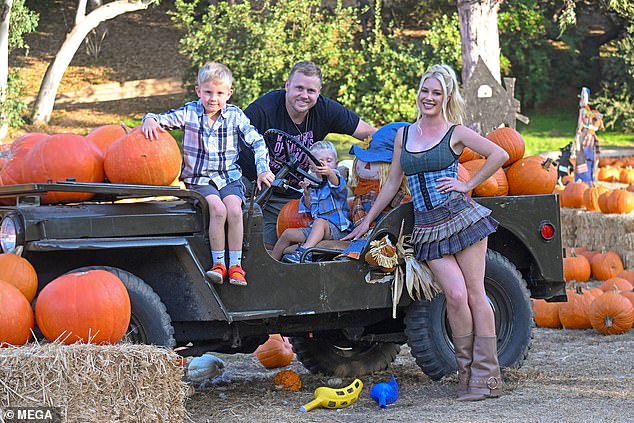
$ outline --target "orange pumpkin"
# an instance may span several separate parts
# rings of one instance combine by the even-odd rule
[[[105,174],[110,182],[124,184],[138,184],[168,186],[179,174],[181,167],[181,155],[177,142],[167,131],[159,132],[158,139],[150,140],[145,137],[141,129],[137,127],[125,136],[121,137],[111,144],[106,153],[104,163]]]
[[[586,210],[600,212],[601,210],[599,206],[598,199],[600,195],[604,193],[610,191],[605,186],[601,185],[595,185],[585,190],[583,195],[584,199],[584,205]]]
[[[498,184],[497,180],[493,175],[484,181],[473,190],[474,196],[479,196],[483,197],[490,196],[494,196],[498,191]],[[463,165],[470,175],[475,174],[484,164],[486,160],[484,159],[475,159],[463,163]],[[497,170],[500,172],[503,172],[502,168]]]
[[[289,365],[294,355],[291,344],[288,339],[278,334],[269,335],[269,339],[255,350],[254,354],[262,365],[267,368],[274,368],[283,367]]]
[[[625,297],[619,294],[620,293],[616,290],[606,292],[601,296],[595,299],[591,305],[589,311],[590,321],[594,329],[603,334],[621,334],[627,332],[632,326],[634,322],[634,308],[629,300]]]
[[[293,391],[297,391],[301,388],[302,384],[298,374],[292,370],[282,370],[276,374],[273,380],[274,384],[278,387],[285,390]]]
[[[471,178],[471,174],[469,172],[464,166],[461,162],[458,165],[458,173],[457,171],[458,180],[462,182],[466,182]],[[468,191],[470,192],[466,193],[470,196],[472,195],[472,191]]]
[[[525,151],[525,143],[519,132],[512,128],[504,127],[502,128],[498,128],[489,133],[486,137],[502,148],[508,153],[509,159],[504,163],[502,167],[506,167],[521,159],[524,155]]]
[[[30,304],[21,292],[14,286],[0,279],[0,348],[8,345],[23,345],[30,339],[34,325],[34,318],[32,309]]]
[[[620,272],[624,270],[622,261],[618,254],[612,251],[609,251],[604,253],[600,253],[594,256],[591,261],[591,265],[592,273],[596,279],[604,281],[616,276]]]
[[[588,329],[592,327],[588,316],[588,308],[595,299],[594,296],[583,291],[580,286],[573,289],[567,289],[566,291],[568,302],[560,303],[559,310],[559,317],[563,327],[567,329]]]
[[[589,261],[582,255],[577,256],[573,249],[571,256],[563,258],[564,276],[565,281],[572,281],[585,282],[589,280],[591,275],[591,267]]]
[[[58,277],[46,285],[41,291],[36,302],[36,321],[43,335],[50,341],[58,339],[67,344],[72,344],[76,342],[102,344],[119,342],[125,334],[129,325],[131,314],[130,300],[126,288],[119,278],[113,274],[104,270],[90,270],[83,272],[71,273]]]
[[[23,174],[25,182],[37,182],[41,183],[63,181],[70,178],[78,182],[103,182],[104,178],[103,163],[103,158],[101,153],[95,145],[87,141],[85,137],[73,134],[56,134],[48,137],[35,144],[28,153],[26,159],[30,166],[23,168]],[[93,193],[69,192],[49,192],[40,199],[44,203],[84,201],[92,197]]]
[[[586,184],[582,182],[571,182],[566,185],[564,190],[561,195],[561,199],[562,207],[575,208],[584,208],[584,204],[583,197],[584,191],[588,188]]]
[[[309,227],[312,220],[310,213],[299,213],[299,203],[300,199],[292,199],[282,207],[278,216],[276,226],[276,231],[279,238],[287,228],[305,228]]]
[[[484,157],[467,147],[465,147],[459,157],[459,163],[464,163],[464,162],[476,159],[481,159]]]
[[[542,299],[533,300],[534,321],[536,325],[540,327],[557,329],[562,327],[559,317],[559,303],[555,302],[548,302]]]
[[[5,281],[15,286],[25,297],[30,304],[36,294],[38,286],[38,278],[35,270],[29,261],[15,254],[0,254],[0,279]]]
[[[104,156],[109,146],[118,139],[126,134],[125,129],[120,125],[113,125],[106,125],[95,128],[90,133],[85,136],[87,140],[94,143],[100,150]]]
[[[12,144],[7,156],[7,161],[0,172],[0,186],[7,185],[21,184],[25,182],[23,174],[23,170],[27,155],[31,148],[40,141],[50,136],[48,134],[38,133],[29,133],[17,138]],[[15,205],[15,198],[4,198],[0,200],[0,204],[5,205]]]
[[[620,272],[615,276],[617,277],[625,279],[629,282],[634,285],[634,270],[624,270]]]
[[[628,280],[618,277],[613,277],[604,281],[599,287],[602,291],[607,292],[616,289],[620,291],[630,291],[634,288],[632,284]]]
[[[554,192],[558,177],[557,167],[553,164],[552,159],[544,159],[539,156],[529,156],[517,161],[507,169],[506,174],[508,182],[510,195],[519,195],[548,194]]]
[[[624,291],[620,293],[620,294],[629,300],[632,304],[634,307],[634,292],[632,291]]]
[[[609,206],[609,198],[612,192],[612,191],[608,190],[608,191],[601,193],[598,197],[597,202],[599,209],[602,213],[610,213]]]
[[[610,213],[623,214],[627,214],[634,210],[634,193],[622,189],[618,189],[613,191],[608,198],[608,209]]]

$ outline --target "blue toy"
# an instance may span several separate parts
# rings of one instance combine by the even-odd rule
[[[399,389],[393,374],[391,380],[387,383],[384,382],[376,384],[371,388],[370,393],[371,398],[378,404],[381,409],[387,408],[387,405],[394,403],[398,398],[398,393]]]

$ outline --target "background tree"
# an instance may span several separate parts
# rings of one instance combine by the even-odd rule
[[[500,0],[458,0],[457,2],[462,48],[462,79],[463,83],[467,82],[481,56],[497,82],[501,82],[500,65],[500,48],[498,28],[498,14],[500,6]]]
[[[16,48],[24,48],[29,47],[24,43],[23,34],[35,31],[37,26],[38,16],[24,5],[24,0],[4,0],[0,6],[0,127],[0,140],[4,139],[9,126],[18,126],[23,123],[21,113],[26,107],[25,103],[19,100],[21,87],[19,75],[9,72],[9,53]]]
[[[86,36],[101,23],[125,13],[146,9],[149,5],[159,0],[116,0],[97,7],[86,15],[87,0],[79,0],[76,15],[74,26],[49,66],[45,74],[33,107],[33,125],[44,125],[49,122],[54,106],[55,98],[63,75]]]

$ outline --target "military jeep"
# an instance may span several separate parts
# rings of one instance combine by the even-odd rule
[[[291,177],[305,177],[296,159],[286,147],[286,159],[273,185],[246,203],[244,213],[245,229],[243,263],[249,282],[248,287],[209,284],[204,272],[211,267],[207,203],[199,193],[172,187],[73,182],[39,183],[0,187],[0,198],[16,197],[15,206],[0,206],[0,245],[5,252],[22,245],[24,257],[32,263],[39,276],[39,289],[62,274],[80,269],[103,268],[117,275],[127,287],[131,301],[132,315],[127,337],[128,341],[174,347],[187,346],[179,352],[191,356],[205,352],[250,353],[273,332],[290,337],[297,357],[312,372],[341,376],[355,376],[386,368],[394,359],[403,343],[408,343],[419,367],[434,380],[456,371],[444,295],[438,295],[430,301],[414,301],[405,293],[401,298],[393,319],[391,283],[366,283],[365,276],[373,270],[364,260],[334,260],[343,247],[317,246],[313,252],[318,261],[287,265],[270,257],[262,242],[262,208],[271,189],[284,191]],[[533,327],[531,297],[557,301],[565,300],[558,196],[552,195],[477,198],[501,224],[497,232],[489,238],[486,260],[486,290],[495,316],[500,364],[504,367],[518,367],[526,357],[530,345]],[[413,221],[412,204],[404,204],[386,214],[369,235],[369,240],[386,236],[395,241],[403,224],[405,234],[411,232]],[[74,204],[40,204],[39,197],[50,191],[95,193],[91,200]],[[285,142],[298,142],[289,135]]]

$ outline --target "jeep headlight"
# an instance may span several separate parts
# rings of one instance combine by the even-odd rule
[[[14,217],[10,215],[6,215],[2,220],[0,227],[0,246],[3,252],[6,253],[13,251],[16,248],[18,240],[18,225]]]

